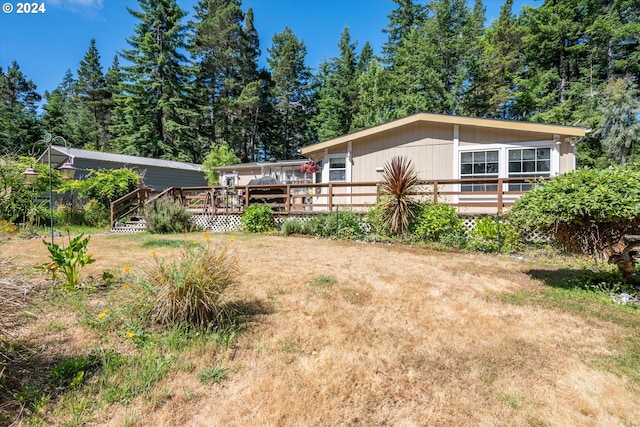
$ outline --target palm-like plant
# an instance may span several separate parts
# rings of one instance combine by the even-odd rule
[[[412,197],[412,193],[419,182],[418,176],[411,161],[405,157],[395,156],[385,165],[380,188],[383,195],[380,204],[382,211],[382,221],[395,235],[403,234],[408,230],[411,219],[415,216],[415,211],[418,206],[418,202]]]

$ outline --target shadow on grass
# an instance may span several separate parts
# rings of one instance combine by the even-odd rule
[[[100,369],[100,362],[92,356],[68,356],[56,355],[36,343],[23,343],[15,341],[6,341],[0,344],[0,352],[3,360],[0,364],[0,425],[11,425],[21,418],[28,417],[34,414],[51,401],[55,401],[71,389],[78,387]]]
[[[249,301],[233,301],[224,305],[221,311],[224,317],[221,326],[226,327],[232,327],[241,330],[245,330],[248,325],[252,324],[257,316],[273,314],[275,311],[271,305],[266,304],[262,301],[256,299]]]
[[[590,291],[616,292],[632,288],[637,285],[636,281],[630,282],[626,282],[617,271],[595,271],[587,269],[561,269],[555,270],[535,269],[524,272],[532,278],[540,281],[546,285],[554,288],[567,290],[576,289],[580,289]]]

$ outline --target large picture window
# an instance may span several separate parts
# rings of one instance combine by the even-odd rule
[[[346,181],[346,157],[334,157],[329,159],[329,181],[333,182],[334,181]]]
[[[481,178],[497,178],[499,171],[499,150],[464,152],[460,153],[460,174],[462,179]],[[461,184],[461,191],[481,192],[482,191],[497,191],[497,184],[473,183],[475,184]]]
[[[550,176],[551,166],[551,148],[528,148],[524,149],[508,149],[508,174],[509,178],[546,177]],[[527,183],[509,183],[509,191],[526,191],[530,189],[531,184]]]

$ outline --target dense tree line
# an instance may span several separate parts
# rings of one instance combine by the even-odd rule
[[[396,0],[385,29],[387,41],[378,55],[366,40],[360,49],[345,27],[338,42],[339,55],[325,60],[315,72],[306,63],[306,46],[288,27],[274,36],[267,50],[266,68],[259,67],[260,45],[251,7],[244,13],[240,0],[200,0],[188,19],[176,0],[139,0],[138,10],[128,9],[138,22],[127,40],[129,47],[118,54],[106,72],[101,68],[99,52],[93,39],[76,72],[69,70],[57,88],[42,97],[16,62],[0,73],[0,145],[6,154],[27,154],[44,129],[64,137],[72,146],[201,163],[209,153],[228,146],[240,161],[295,157],[299,147],[416,113],[424,112],[577,125],[594,130],[577,146],[580,165],[601,167],[614,162],[627,162],[640,152],[640,0],[546,0],[540,7],[526,7],[516,15],[512,0],[504,0],[499,18],[485,26],[485,8],[481,0]],[[42,113],[37,110],[43,98]]]

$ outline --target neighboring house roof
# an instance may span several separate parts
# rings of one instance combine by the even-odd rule
[[[345,143],[404,126],[418,122],[430,122],[465,126],[512,130],[545,133],[579,137],[583,137],[586,133],[586,129],[578,127],[515,121],[476,118],[457,116],[426,113],[419,113],[407,117],[358,131],[325,141],[301,148],[301,154],[304,155]]]
[[[297,159],[295,160],[285,160],[265,162],[259,162],[243,163],[231,165],[213,167],[212,170],[219,172],[232,172],[237,170],[241,170],[252,169],[263,167],[286,166],[299,166],[304,163],[308,161],[308,159]]]
[[[202,171],[202,166],[197,164],[166,160],[149,158],[96,151],[95,151],[51,145],[52,163],[63,163],[68,157],[73,164],[75,159],[84,159],[111,163],[122,164],[126,166],[148,166],[183,170]],[[43,161],[46,155],[46,151],[37,161]]]

